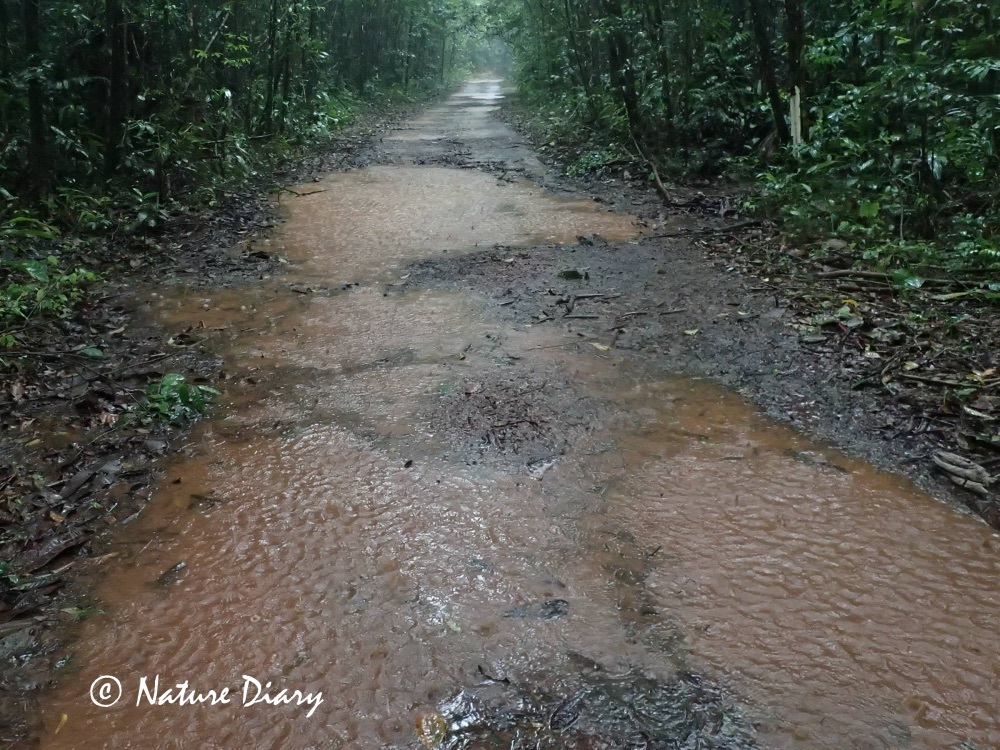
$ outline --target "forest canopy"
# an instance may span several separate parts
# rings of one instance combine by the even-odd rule
[[[469,62],[468,5],[460,0],[161,0],[0,0],[0,196],[8,201],[26,196],[70,203],[75,191],[104,183],[126,185],[161,201],[204,184],[205,172],[241,174],[252,161],[253,144],[323,135],[349,116],[357,97],[382,98],[412,95],[446,83]]]

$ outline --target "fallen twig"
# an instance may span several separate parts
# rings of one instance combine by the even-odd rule
[[[891,283],[893,279],[892,275],[881,272],[845,269],[815,273],[814,276],[819,279],[828,279],[845,278],[878,281]],[[923,278],[921,282],[923,286],[931,285],[940,286],[962,285],[966,286],[975,285],[982,291],[989,291],[983,288],[986,282],[972,282],[960,279],[938,278]]]
[[[904,373],[897,373],[895,377],[907,380],[946,387],[960,387],[967,384],[960,382],[914,375]]]
[[[755,219],[742,221],[737,223],[718,228],[709,228],[679,232],[652,234],[643,235],[643,239],[650,238],[671,238],[718,234],[727,234],[745,228],[753,226],[758,226],[764,223],[760,220]]]
[[[651,159],[646,156],[633,134],[632,141],[636,148],[642,161],[650,168],[656,188],[667,205],[673,205],[674,202],[670,193],[665,186],[661,179],[655,164]]]

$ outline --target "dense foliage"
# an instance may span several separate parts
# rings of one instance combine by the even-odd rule
[[[0,0],[0,194],[10,207],[29,198],[72,208],[72,222],[85,228],[108,214],[107,195],[124,204],[158,204],[206,185],[206,177],[238,176],[250,168],[259,146],[320,135],[342,123],[358,98],[376,93],[404,95],[442,82],[465,61],[464,6],[460,0],[224,0]],[[156,221],[154,211],[134,211],[144,221]]]
[[[806,236],[836,234],[882,265],[933,263],[962,268],[992,264],[1000,253],[1000,35],[1000,0],[519,0],[491,0],[490,20],[518,54],[520,86],[534,106],[548,109],[553,135],[591,144],[582,166],[611,161],[630,154],[664,160],[691,173],[717,173],[728,166],[748,168],[760,176],[764,206],[782,210],[792,230]],[[793,106],[796,89],[802,106]]]

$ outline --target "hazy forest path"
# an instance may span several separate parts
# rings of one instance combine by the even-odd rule
[[[414,718],[439,710],[451,727],[443,747],[640,748],[959,748],[964,740],[986,749],[1000,743],[1000,653],[996,648],[1000,565],[989,530],[910,486],[762,417],[742,399],[705,381],[671,374],[670,352],[649,347],[659,331],[682,325],[695,337],[709,323],[683,324],[680,310],[699,302],[736,317],[742,310],[690,283],[690,303],[661,297],[657,285],[685,274],[657,244],[643,240],[641,222],[570,191],[496,115],[500,82],[479,80],[383,138],[364,169],[332,173],[281,198],[286,220],[262,248],[288,259],[287,274],[255,286],[170,294],[156,310],[163,323],[218,329],[227,373],[224,416],[199,426],[187,456],[168,468],[149,512],[122,537],[122,554],[99,591],[107,615],[87,620],[70,673],[44,706],[44,747],[417,748]],[[186,679],[192,691],[232,690],[229,705],[146,705],[138,681],[158,675],[162,691]],[[323,693],[320,705],[243,705],[244,674],[280,690]],[[94,707],[87,692],[101,674],[120,678],[124,697],[111,708]],[[636,271],[652,258],[661,272]]]

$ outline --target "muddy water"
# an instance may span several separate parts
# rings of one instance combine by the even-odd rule
[[[668,378],[583,350],[561,330],[499,324],[487,301],[470,294],[421,291],[385,295],[411,260],[495,244],[528,245],[595,233],[624,237],[635,231],[632,221],[480,171],[394,165],[328,177],[315,194],[285,201],[288,222],[270,243],[293,261],[289,276],[255,291],[180,292],[154,304],[165,323],[212,330],[227,364],[226,415],[199,428],[187,457],[168,468],[149,513],[120,539],[120,558],[99,591],[107,615],[88,620],[66,677],[44,707],[44,747],[415,747],[412,726],[416,713],[493,673],[555,686],[579,668],[579,653],[619,674],[632,667],[664,677],[681,668],[710,674],[738,695],[767,748],[959,748],[964,740],[983,748],[1000,747],[1000,654],[995,647],[1000,615],[998,539],[981,524],[954,512],[909,487],[762,419],[740,400],[705,383]],[[577,398],[600,405],[591,428],[537,481],[525,466],[470,459],[441,415],[442,396],[516,367],[571,382]],[[436,142],[452,131],[489,140],[513,137],[489,113],[496,84],[480,82],[397,133],[397,143]],[[230,705],[136,705],[140,677],[158,675],[164,688],[185,680],[197,691],[232,689]],[[280,688],[323,694],[319,706],[243,705],[244,674]],[[120,677],[125,696],[111,709],[93,706],[87,692],[101,674]],[[567,602],[564,617],[508,617],[509,610],[556,599]],[[288,290],[289,281],[315,288],[309,296]]]
[[[308,264],[303,270],[327,281],[343,278],[346,283],[374,279],[407,261],[438,253],[462,251],[499,244],[529,246],[570,241],[595,233],[612,240],[628,238],[637,231],[631,218],[600,210],[600,205],[588,200],[551,202],[541,190],[525,183],[511,184],[479,171],[429,167],[373,167],[366,170],[332,175],[306,194],[285,202],[289,221],[277,244],[278,251]]]

